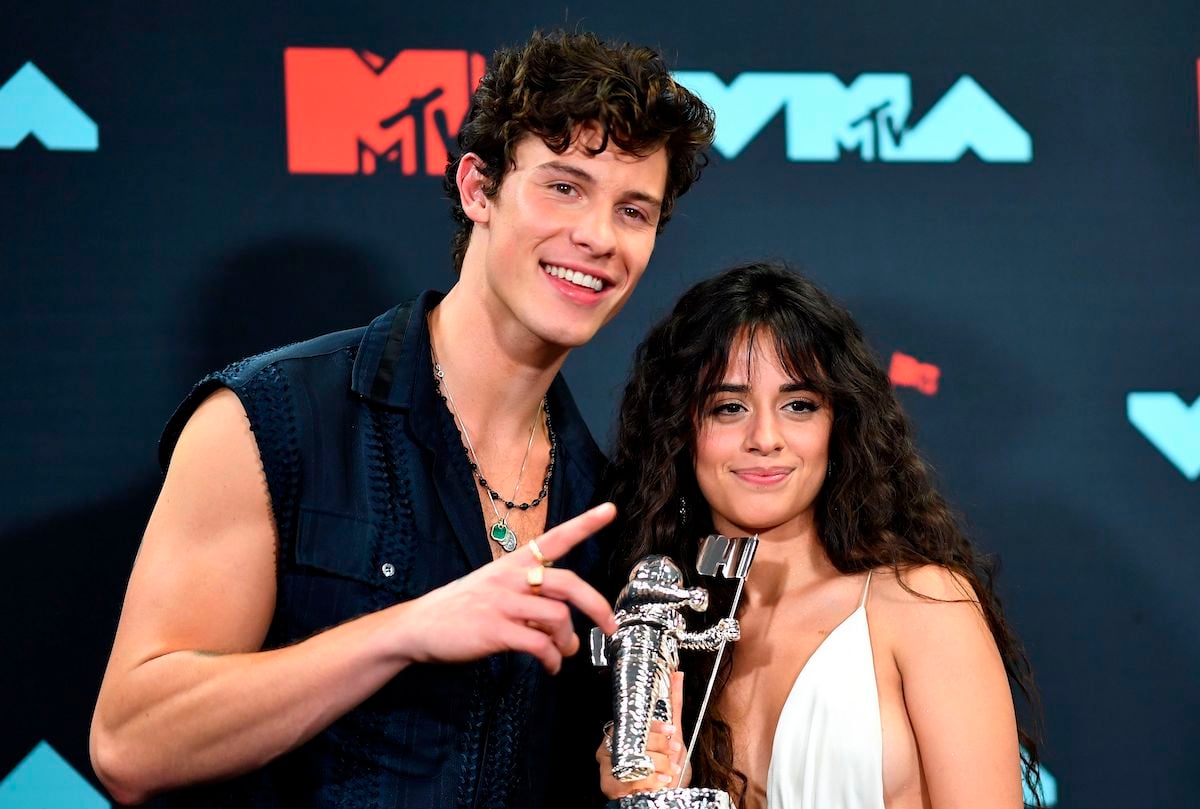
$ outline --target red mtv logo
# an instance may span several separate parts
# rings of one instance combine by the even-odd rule
[[[889,378],[893,385],[914,388],[927,395],[933,395],[937,393],[940,374],[940,370],[936,365],[919,362],[916,358],[900,352],[894,352],[892,356],[889,371]]]
[[[369,52],[358,53],[349,48],[286,48],[284,58],[289,171],[293,173],[328,174],[375,174],[379,160],[399,164],[400,171],[407,176],[421,171],[430,175],[441,175],[448,160],[447,147],[456,136],[486,65],[483,55],[455,50],[404,50],[389,62]]]

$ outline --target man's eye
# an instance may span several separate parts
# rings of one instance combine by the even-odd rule
[[[646,216],[641,210],[634,207],[627,206],[621,209],[624,215],[630,218],[642,221],[648,221]]]
[[[573,193],[575,189],[571,184],[562,182],[552,184],[553,189],[559,193],[564,195],[568,195]]]

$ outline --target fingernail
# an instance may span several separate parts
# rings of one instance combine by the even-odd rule
[[[663,724],[662,729],[663,733],[668,735],[672,734],[676,731],[676,727],[671,724]]]
[[[681,752],[683,748],[681,743],[677,741],[672,741],[670,745],[670,750],[673,752]]]
[[[682,772],[681,767],[677,764],[672,764],[672,774],[678,775]]]
[[[666,784],[671,782],[673,779],[669,776],[665,774],[658,775],[658,780],[662,783]]]

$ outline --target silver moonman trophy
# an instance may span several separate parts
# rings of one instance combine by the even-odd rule
[[[672,722],[669,688],[671,675],[679,666],[678,649],[717,651],[713,667],[683,765],[686,772],[726,644],[741,637],[735,615],[758,541],[757,536],[732,538],[713,534],[702,540],[696,567],[701,575],[739,579],[729,616],[700,632],[688,632],[682,610],[706,611],[709,593],[703,588],[684,588],[682,572],[668,556],[649,555],[635,565],[614,606],[618,630],[608,638],[596,627],[591,637],[593,663],[600,666],[612,664],[613,722],[611,744],[613,777],[627,783],[654,775],[654,765],[646,750],[650,721]],[[620,809],[734,809],[728,793],[709,788],[681,788],[683,775],[675,788],[629,795],[619,800]]]

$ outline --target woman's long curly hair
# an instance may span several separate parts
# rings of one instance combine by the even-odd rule
[[[617,545],[610,577],[613,583],[641,557],[657,552],[681,561],[695,559],[697,539],[713,531],[710,512],[694,475],[693,449],[706,402],[725,374],[732,347],[740,336],[772,340],[780,361],[793,378],[810,383],[832,406],[833,420],[829,451],[831,471],[814,504],[818,536],[836,570],[847,575],[886,566],[898,573],[924,564],[942,565],[970,585],[995,639],[1009,677],[1028,702],[1036,722],[1037,698],[1027,657],[1004,618],[994,586],[995,560],[975,553],[943,498],[935,491],[928,468],[917,454],[909,424],[886,376],[850,314],[813,283],[778,263],[752,263],[730,269],[691,288],[637,349],[634,369],[624,393],[616,449],[605,487],[619,514],[613,530]],[[692,758],[693,785],[723,788],[736,797],[744,793],[747,778],[734,767],[730,726],[710,707]],[[711,655],[685,656],[684,724],[695,721],[711,664]],[[712,592],[714,615],[730,608],[732,593],[726,582],[698,578],[685,563],[691,586],[702,584]],[[1037,746],[1033,732],[1019,731],[1028,785],[1037,796]],[[733,655],[726,653],[712,704],[729,678]]]

